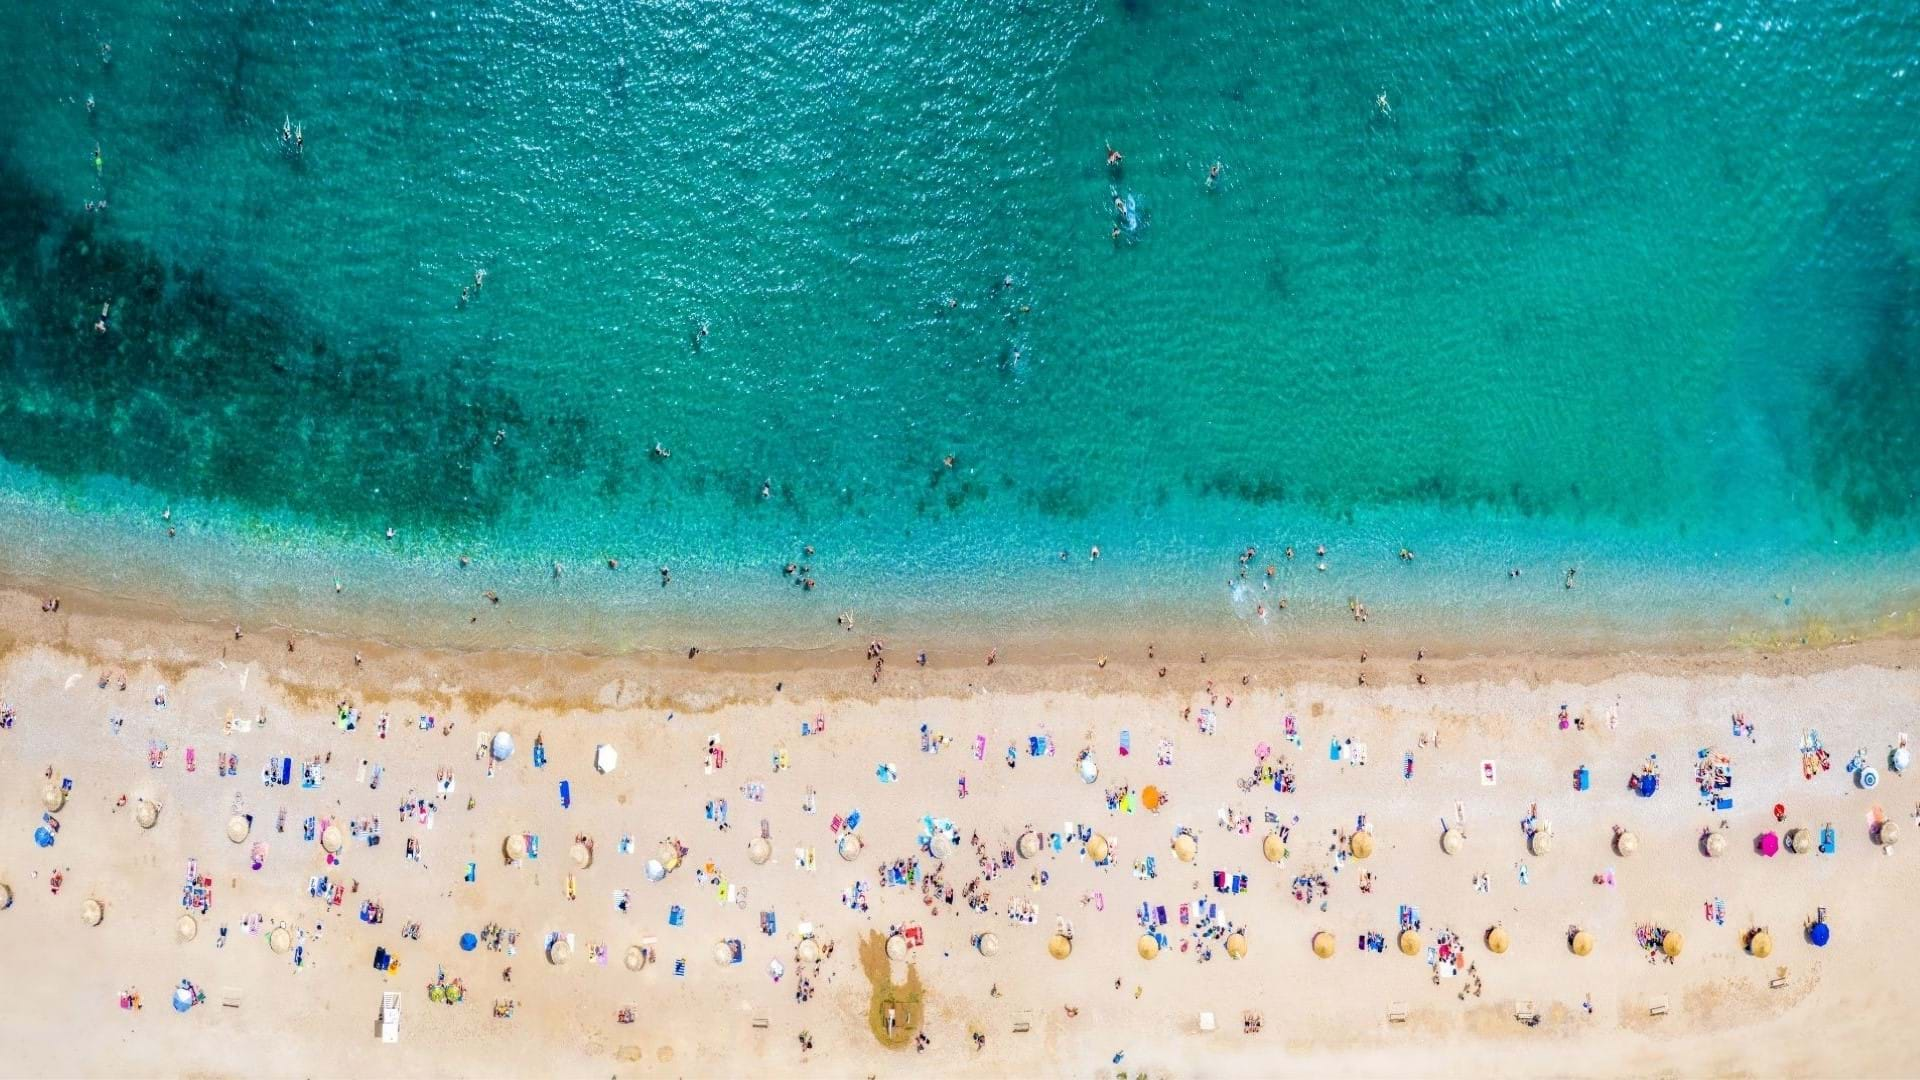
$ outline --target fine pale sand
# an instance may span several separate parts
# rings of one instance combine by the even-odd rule
[[[1908,909],[1916,797],[1887,754],[1920,698],[1909,640],[1785,653],[1290,662],[1130,656],[1099,667],[939,657],[925,670],[894,649],[877,685],[859,659],[864,639],[832,654],[593,659],[532,653],[455,654],[253,634],[108,610],[40,615],[34,597],[0,592],[0,696],[16,718],[0,735],[0,876],[15,900],[0,916],[0,953],[13,984],[0,1020],[4,1075],[1082,1075],[1350,1074],[1355,1075],[1895,1075],[1911,1070],[1902,1018],[1919,1003],[1908,967],[1920,946]],[[991,910],[923,905],[919,888],[881,887],[881,864],[914,855],[923,816],[953,819],[964,841],[942,874],[958,893],[978,872],[969,833],[998,855],[1029,826],[1049,833],[1083,825],[1112,840],[1112,866],[1094,867],[1074,840],[986,881]],[[1427,943],[1448,928],[1465,940],[1482,992],[1392,948],[1401,904],[1418,906]],[[1178,906],[1206,900],[1246,933],[1248,956],[1199,961]],[[1695,752],[1709,746],[1734,760],[1733,810],[1703,809],[1693,785]],[[300,831],[306,817],[381,821],[380,845],[349,837],[336,867]],[[923,999],[908,1015],[932,1045],[882,1044],[868,1020],[884,994]],[[1752,848],[1762,831],[1832,824],[1838,852],[1760,856]],[[175,935],[187,859],[214,880],[211,910],[190,943]],[[795,930],[809,920],[835,947],[800,1004]],[[36,847],[46,769],[74,781],[53,848]],[[1264,742],[1297,773],[1297,791],[1241,790]],[[1150,962],[1135,953],[1140,903],[1167,907],[1169,949]],[[253,914],[307,933],[301,968],[241,924]],[[899,922],[921,926],[926,944],[890,966],[869,936]],[[1683,933],[1678,962],[1650,964],[1634,933],[1643,923]],[[1159,813],[1110,811],[1104,793],[1123,784],[1172,796]],[[858,809],[865,851],[852,863],[835,854],[832,818]],[[457,945],[490,922],[519,931],[517,955]],[[1377,846],[1364,863],[1329,850],[1363,814]],[[690,848],[685,863],[657,884],[643,870],[669,835]],[[440,769],[455,779],[428,829],[399,806],[435,792]],[[404,998],[399,1042],[375,1037],[381,991]],[[1799,746],[1817,728],[1834,768],[1803,780]],[[1664,767],[1661,790],[1642,800],[1624,786],[1651,753]],[[489,776],[477,740],[504,729],[518,749]],[[1534,806],[1554,835],[1550,853],[1529,855],[1521,823]],[[508,866],[500,851],[508,833],[538,834],[540,858]],[[1291,833],[1283,867],[1261,858],[1268,812]],[[1295,901],[1288,882],[1317,873],[1330,882],[1326,905]],[[462,1005],[428,1002],[437,967],[468,988]],[[553,931],[571,934],[577,953],[564,967],[545,963],[541,945]],[[1857,749],[1879,770],[1879,788],[1863,792],[1844,769]],[[310,877],[358,887],[336,908],[308,896]],[[293,787],[263,787],[262,768],[284,754],[296,759]],[[1046,943],[1059,916],[1072,921],[1073,955],[1052,960]],[[182,977],[210,996],[185,1016],[167,1004]],[[653,938],[656,961],[638,974],[621,965],[627,947]],[[1743,934],[1763,925],[1776,942],[1768,960],[1743,952]],[[1823,906],[1834,941],[1817,950],[1801,928]],[[303,790],[297,762],[330,756],[322,786]],[[1198,859],[1179,863],[1170,842],[1183,825],[1198,835]],[[1913,837],[1888,851],[1872,840],[1882,816]],[[1729,853],[1706,859],[1700,836],[1725,821]],[[1444,822],[1463,820],[1464,850],[1445,855],[1438,839]],[[1364,743],[1366,764],[1330,761],[1331,741]],[[596,843],[591,867],[575,870],[568,845],[580,833]],[[225,836],[235,807],[255,818],[247,845]],[[765,818],[774,857],[756,866],[747,851]],[[1496,923],[1511,933],[1511,952],[1491,956],[1482,937]],[[728,905],[701,875],[709,865],[744,898]],[[1216,892],[1213,871],[1247,874],[1247,892]],[[716,965],[716,941],[742,940],[742,964]],[[1640,838],[1630,857],[1609,849],[1615,825]],[[1592,956],[1568,952],[1572,925],[1593,933]],[[162,804],[156,828],[135,826],[138,800]],[[1090,747],[1101,775],[1082,784],[1074,758]],[[867,883],[868,913],[841,903],[856,880]],[[717,830],[704,807],[727,799],[732,828]],[[592,768],[601,743],[620,753],[612,774]],[[393,975],[372,969],[377,945],[401,959]],[[1033,926],[1006,917],[1015,900],[1038,907]],[[1308,947],[1319,929],[1338,941],[1327,961]],[[364,899],[385,905],[379,926],[355,918]],[[938,754],[921,753],[921,725],[947,739]],[[1381,955],[1354,947],[1368,930],[1388,937]],[[335,724],[341,701],[360,710],[357,731]],[[968,946],[980,931],[998,936],[996,958]],[[1031,735],[1051,736],[1053,756],[1027,756]],[[239,755],[238,777],[216,775],[221,752]],[[1758,726],[1752,740],[1732,736],[1735,712]],[[252,841],[270,845],[263,870],[248,868]],[[89,898],[106,905],[99,927],[81,919]],[[140,991],[143,1011],[116,1007],[124,989]],[[1537,1027],[1514,1019],[1520,1001],[1539,1012]],[[1586,730],[1559,729],[1563,704]],[[1156,879],[1131,872],[1153,855]],[[1724,926],[1702,913],[1718,897]]]

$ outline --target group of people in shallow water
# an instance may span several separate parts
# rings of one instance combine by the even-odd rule
[[[1109,143],[1105,146],[1106,164],[1114,184],[1113,191],[1113,206],[1116,219],[1111,232],[1111,238],[1117,242],[1134,234],[1139,224],[1136,201],[1131,195],[1123,194],[1118,186],[1122,173],[1124,155]],[[1205,183],[1208,193],[1216,191],[1223,172],[1224,164],[1217,160],[1208,167]]]

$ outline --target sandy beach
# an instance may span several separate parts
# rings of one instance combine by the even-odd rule
[[[1916,800],[1889,758],[1920,700],[1911,641],[1683,655],[1278,658],[1116,655],[1105,664],[938,655],[924,668],[897,642],[876,682],[859,636],[832,653],[596,658],[526,652],[458,653],[259,633],[103,607],[40,613],[36,596],[1,594],[0,876],[14,900],[0,915],[0,954],[34,981],[0,1020],[10,1048],[5,1075],[1081,1075],[1899,1075],[1907,1064],[1894,1027],[1916,1001],[1898,959],[1920,947],[1896,900],[1920,881],[1879,823],[1914,833]],[[1702,750],[1731,768],[1730,809],[1704,806],[1694,773]],[[1762,834],[1829,828],[1834,851],[1758,853]],[[190,859],[206,900],[191,941],[179,932]],[[376,1034],[383,992],[402,999],[398,1041]],[[1831,767],[1803,777],[1803,742],[1816,730]],[[686,853],[658,882],[646,870],[671,837]],[[1657,754],[1660,787],[1643,799],[1627,783]],[[178,1016],[169,1001],[184,978],[207,998]],[[1403,907],[1417,908],[1419,947],[1402,955]],[[457,1005],[429,1000],[438,975],[466,991]],[[532,835],[540,854],[509,861],[506,839]],[[1163,945],[1142,959],[1141,905]],[[493,926],[513,949],[460,945]],[[1806,929],[1822,908],[1833,938],[1817,948]],[[958,840],[943,861],[922,848],[932,833]],[[1071,955],[1048,954],[1062,919],[1071,926]],[[1643,939],[1665,932],[1679,954],[1670,964]],[[1755,928],[1770,932],[1771,956],[1746,947]],[[572,944],[566,963],[548,962],[553,935]],[[741,962],[716,963],[715,946],[733,940]],[[1590,956],[1569,950],[1574,928],[1590,934]],[[234,815],[252,818],[242,843],[228,839]],[[330,823],[342,841],[332,863],[321,841]],[[1498,925],[1512,944],[1496,956],[1486,937]],[[135,821],[142,801],[159,808],[152,829]],[[489,751],[501,731],[515,743],[503,761]],[[262,782],[286,758],[291,784]],[[1856,753],[1877,785],[1855,782]]]

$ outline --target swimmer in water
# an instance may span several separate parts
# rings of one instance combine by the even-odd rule
[[[1216,160],[1209,169],[1206,183],[1209,191],[1214,190],[1223,168],[1222,162]]]
[[[652,457],[658,460],[664,460],[670,458],[671,452],[660,443],[657,440],[650,451]]]
[[[97,141],[93,153],[93,163],[97,173],[103,171],[103,154],[99,143]]]
[[[1123,159],[1123,155],[1109,144],[1106,145],[1106,162],[1109,168],[1118,168],[1121,164]]]
[[[1392,117],[1392,112],[1387,93],[1383,90],[1376,95],[1376,108],[1382,115]]]

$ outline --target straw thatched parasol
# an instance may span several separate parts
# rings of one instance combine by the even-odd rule
[[[1398,937],[1398,948],[1404,955],[1413,956],[1418,955],[1421,950],[1423,943],[1419,934],[1411,929],[1405,929]]]
[[[277,954],[284,954],[291,949],[293,940],[291,932],[285,926],[279,926],[270,931],[266,939],[271,951]]]
[[[863,842],[856,833],[848,832],[842,836],[838,843],[838,851],[843,860],[852,861],[858,857],[863,847]]]
[[[142,799],[136,808],[134,819],[138,827],[142,829],[152,829],[157,823],[160,809],[158,805],[150,801]]]
[[[1352,857],[1357,860],[1364,860],[1372,854],[1374,849],[1374,840],[1371,834],[1364,830],[1354,832],[1350,840],[1350,849]]]
[[[190,914],[183,913],[177,921],[176,926],[176,936],[183,942],[193,941],[197,935],[198,921]]]
[[[716,964],[720,966],[729,966],[733,960],[732,946],[725,940],[716,941],[713,951],[713,957]]]
[[[1326,931],[1317,931],[1311,940],[1312,951],[1322,959],[1331,958],[1336,950],[1336,940],[1333,934]]]
[[[1632,856],[1638,849],[1638,839],[1636,834],[1630,830],[1621,830],[1614,838],[1613,846],[1617,854],[1623,857]]]
[[[1269,834],[1262,839],[1262,852],[1265,859],[1270,862],[1277,863],[1284,859],[1286,855],[1286,847],[1284,841],[1276,834]]]
[[[1668,957],[1675,958],[1681,955],[1685,944],[1683,935],[1679,932],[1670,930],[1663,933],[1661,945],[1662,952]]]
[[[1789,851],[1797,854],[1810,852],[1815,845],[1810,831],[1803,827],[1795,827],[1787,832],[1785,839],[1785,845]]]
[[[1502,926],[1496,925],[1488,930],[1485,936],[1486,946],[1491,953],[1500,954],[1507,952],[1510,946],[1510,933]]]
[[[908,943],[902,934],[896,933],[889,936],[885,945],[886,953],[889,959],[897,962],[906,960],[908,953]]]
[[[772,853],[772,848],[769,840],[764,837],[754,837],[749,843],[749,853],[750,861],[756,865],[762,865],[768,862]]]
[[[506,859],[511,862],[518,862],[527,855],[527,842],[524,834],[516,833],[508,835],[504,839],[502,849]]]
[[[105,905],[97,899],[89,898],[84,902],[82,913],[83,921],[89,926],[98,926],[104,918]]]
[[[646,966],[647,959],[645,950],[638,945],[632,945],[626,951],[624,957],[624,965],[628,970],[638,972]]]
[[[1534,856],[1543,856],[1551,850],[1552,842],[1550,833],[1543,828],[1529,835],[1528,848]]]
[[[1086,850],[1088,857],[1096,863],[1105,861],[1110,853],[1110,843],[1104,836],[1096,834],[1089,840]]]
[[[558,937],[547,947],[546,954],[550,963],[557,966],[566,964],[570,960],[573,953],[573,947],[565,937]]]
[[[1246,954],[1248,949],[1247,941],[1244,934],[1236,933],[1229,936],[1225,943],[1225,950],[1230,958],[1235,959],[1243,958]]]
[[[1197,855],[1197,842],[1191,834],[1181,833],[1173,838],[1172,846],[1177,858],[1182,862],[1193,862]]]
[[[1571,951],[1574,955],[1584,957],[1590,955],[1594,946],[1594,940],[1591,934],[1584,930],[1578,930],[1571,936],[1569,944]]]
[[[43,805],[48,812],[59,812],[63,807],[67,799],[67,793],[63,786],[49,783],[43,790]]]
[[[1891,846],[1898,842],[1900,835],[1899,825],[1891,820],[1886,820],[1879,825],[1876,831],[1876,839],[1882,846]]]
[[[950,854],[952,845],[949,835],[944,829],[935,829],[929,837],[928,847],[929,855],[935,859],[944,859]]]
[[[796,961],[804,964],[817,963],[821,958],[822,954],[819,945],[811,936],[801,940],[796,947]]]
[[[1449,855],[1458,855],[1464,844],[1464,837],[1460,830],[1449,828],[1443,830],[1440,840],[1442,851]]]
[[[1149,960],[1154,959],[1160,951],[1160,947],[1156,938],[1148,934],[1143,934],[1138,939],[1136,945],[1137,952],[1141,958]]]
[[[1050,937],[1047,948],[1049,953],[1054,959],[1064,960],[1072,953],[1072,940],[1064,934],[1056,933]]]
[[[582,869],[588,868],[592,862],[592,851],[585,843],[576,841],[570,845],[569,854],[571,860],[577,868]]]
[[[1764,959],[1771,955],[1772,947],[1772,941],[1770,933],[1764,930],[1755,930],[1749,936],[1747,944],[1747,951],[1754,957]]]
[[[337,824],[329,823],[322,832],[320,838],[320,843],[324,850],[330,853],[338,853],[344,845],[344,833]]]
[[[1042,849],[1042,840],[1036,832],[1026,831],[1018,838],[1017,845],[1018,852],[1021,857],[1030,859],[1036,857]]]
[[[982,956],[991,958],[999,953],[999,943],[996,935],[990,932],[980,934],[975,946]]]
[[[1714,831],[1707,834],[1704,841],[1704,849],[1707,856],[1711,858],[1716,858],[1725,854],[1728,842],[1723,831]]]
[[[244,842],[250,833],[250,821],[246,816],[236,814],[228,821],[226,833],[230,841],[236,844]]]

